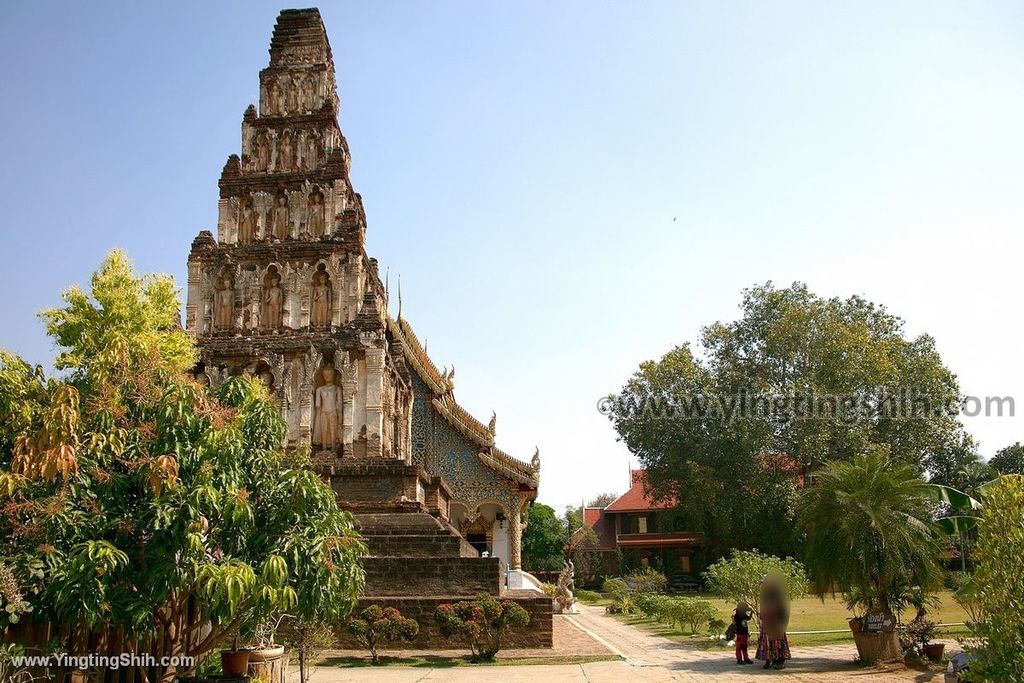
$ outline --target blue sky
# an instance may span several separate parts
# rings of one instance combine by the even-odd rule
[[[404,312],[439,365],[456,364],[458,400],[484,420],[496,409],[500,445],[526,459],[539,444],[543,460],[541,500],[559,506],[626,485],[628,455],[594,405],[600,396],[619,388],[638,363],[697,337],[703,324],[737,317],[741,290],[756,283],[804,281],[822,295],[863,294],[905,318],[910,333],[930,332],[968,395],[1015,395],[1024,413],[1020,267],[1024,236],[1024,4],[1017,2],[593,2],[338,2],[320,6],[333,46],[342,103],[341,124],[353,152],[353,179],[369,213],[368,248],[403,286]],[[61,288],[84,281],[108,250],[123,246],[141,270],[168,272],[183,282],[190,240],[216,222],[217,179],[227,155],[238,152],[242,112],[255,99],[278,4],[261,2],[91,3],[9,2],[0,5],[0,57],[7,66],[0,122],[3,138],[0,289],[6,293],[0,344],[41,363],[53,356],[35,313],[58,302]],[[1024,436],[1021,417],[966,419],[986,455]]]

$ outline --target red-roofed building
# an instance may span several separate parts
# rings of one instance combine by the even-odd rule
[[[678,574],[695,574],[694,554],[703,544],[702,534],[683,530],[675,500],[656,500],[651,498],[646,489],[646,473],[642,470],[631,470],[631,488],[605,508],[589,507],[584,509],[584,523],[594,531],[594,537],[578,532],[571,544],[577,549],[600,553],[605,575],[618,573],[619,554],[627,567],[653,566],[671,578]]]

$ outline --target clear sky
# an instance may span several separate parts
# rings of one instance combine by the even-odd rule
[[[737,317],[741,290],[756,283],[804,281],[821,295],[862,294],[905,318],[910,333],[930,332],[968,395],[1015,395],[1018,417],[966,419],[985,455],[1024,437],[1020,262],[1024,247],[1024,3],[1019,2],[546,2],[334,2],[320,6],[333,46],[342,103],[341,124],[353,151],[353,183],[363,196],[369,220],[368,249],[403,287],[404,312],[439,365],[456,364],[458,400],[485,422],[497,410],[499,445],[526,460],[539,444],[543,461],[541,501],[559,506],[626,485],[628,454],[595,406],[598,397],[618,389],[639,363],[697,336],[703,324]],[[189,243],[199,230],[216,227],[217,180],[227,155],[239,152],[242,111],[255,100],[278,4],[263,2],[8,2],[0,3],[0,58],[6,66],[0,120],[3,137],[0,291],[4,292],[1,344],[38,363],[53,357],[35,313],[58,302],[61,288],[84,281],[109,249],[123,246],[141,271],[169,272],[183,283]]]

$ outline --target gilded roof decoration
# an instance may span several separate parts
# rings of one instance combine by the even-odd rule
[[[396,321],[388,316],[388,327],[402,347],[408,360],[411,362],[417,373],[435,394],[445,394],[451,392],[453,388],[453,383],[446,373],[442,374],[427,354],[424,348],[407,322],[401,318]]]
[[[539,481],[539,454],[535,453],[531,463],[523,462],[503,452],[495,446],[496,416],[486,425],[479,421],[455,401],[453,394],[454,369],[441,372],[429,357],[407,321],[399,317],[397,321],[389,317],[388,322],[389,327],[417,374],[434,394],[430,402],[437,413],[468,441],[480,448],[479,459],[490,469],[516,482],[536,488]]]

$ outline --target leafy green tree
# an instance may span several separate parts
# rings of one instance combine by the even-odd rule
[[[975,652],[977,659],[971,666],[971,680],[988,681],[1024,681],[1024,605],[1022,601],[1021,579],[1024,571],[1024,475],[1004,475],[983,490],[981,514],[978,524],[978,540],[975,553],[976,569],[971,581],[976,588],[971,596],[979,618],[968,625],[978,642]]]
[[[869,607],[897,617],[899,596],[905,592],[901,584],[933,589],[941,585],[942,573],[938,560],[940,553],[939,538],[931,518],[932,487],[923,481],[912,466],[895,460],[879,450],[849,462],[831,462],[816,473],[814,483],[806,489],[799,506],[799,527],[805,538],[802,557],[815,590],[822,597],[837,584],[845,592],[854,591],[870,600]]]
[[[371,654],[372,663],[376,665],[379,661],[377,650],[379,644],[387,642],[410,641],[415,639],[419,631],[419,624],[414,620],[402,616],[399,610],[393,607],[382,607],[378,605],[372,605],[365,608],[358,616],[351,619],[348,624],[349,632],[358,639]]]
[[[287,428],[258,381],[234,377],[212,391],[196,384],[186,372],[197,358],[191,340],[178,326],[179,301],[170,277],[136,277],[123,253],[113,252],[93,276],[89,293],[75,287],[64,293],[66,306],[42,314],[60,351],[54,365],[67,373],[54,378],[8,354],[0,355],[0,556],[15,573],[38,617],[77,627],[123,627],[133,635],[161,637],[172,655],[201,658],[241,628],[274,611],[286,611],[302,618],[330,620],[348,614],[364,582],[359,560],[364,551],[349,514],[338,509],[333,492],[309,468],[287,466],[282,448]],[[160,680],[171,682],[180,671],[168,666]]]
[[[988,464],[992,468],[1001,474],[1009,474],[1024,475],[1024,445],[1018,442],[999,450],[991,459]]]
[[[761,553],[757,551],[733,550],[729,557],[720,559],[706,570],[703,575],[708,588],[711,593],[732,602],[744,601],[752,608],[755,620],[759,623],[761,587],[761,580],[768,575],[780,576],[785,581],[789,598],[798,598],[804,595],[807,589],[807,579],[803,566],[798,562],[790,558],[781,558]]]
[[[601,544],[597,534],[590,526],[586,524],[583,515],[583,507],[570,507],[565,511],[564,520],[568,537],[566,545],[566,551],[576,568],[576,581],[578,586],[585,582],[595,580],[608,570],[605,565],[604,560],[605,554],[595,549]]]
[[[568,534],[565,526],[551,507],[538,503],[528,507],[528,521],[522,535],[522,559],[524,568],[529,571],[552,570],[562,569],[565,547],[568,540]]]
[[[714,552],[755,547],[778,555],[794,552],[793,513],[800,482],[826,461],[849,461],[873,445],[887,445],[893,457],[923,471],[938,468],[963,433],[955,415],[961,394],[955,377],[943,364],[931,336],[905,337],[902,321],[883,308],[858,297],[823,299],[799,283],[780,290],[769,284],[744,291],[741,318],[731,323],[716,323],[704,329],[698,354],[685,344],[670,351],[658,361],[646,361],[606,407],[619,435],[644,466],[655,498],[677,500],[688,528],[703,532]],[[701,496],[685,495],[699,489]]]
[[[616,500],[619,496],[616,494],[607,492],[599,494],[588,501],[587,507],[597,507],[602,508],[606,507]]]
[[[525,627],[529,622],[529,614],[524,608],[510,600],[499,600],[491,596],[481,594],[471,601],[463,601],[453,604],[445,603],[438,606],[435,616],[442,634],[446,637],[459,636],[470,646],[473,660],[491,661],[501,648],[503,637],[511,630]]]

